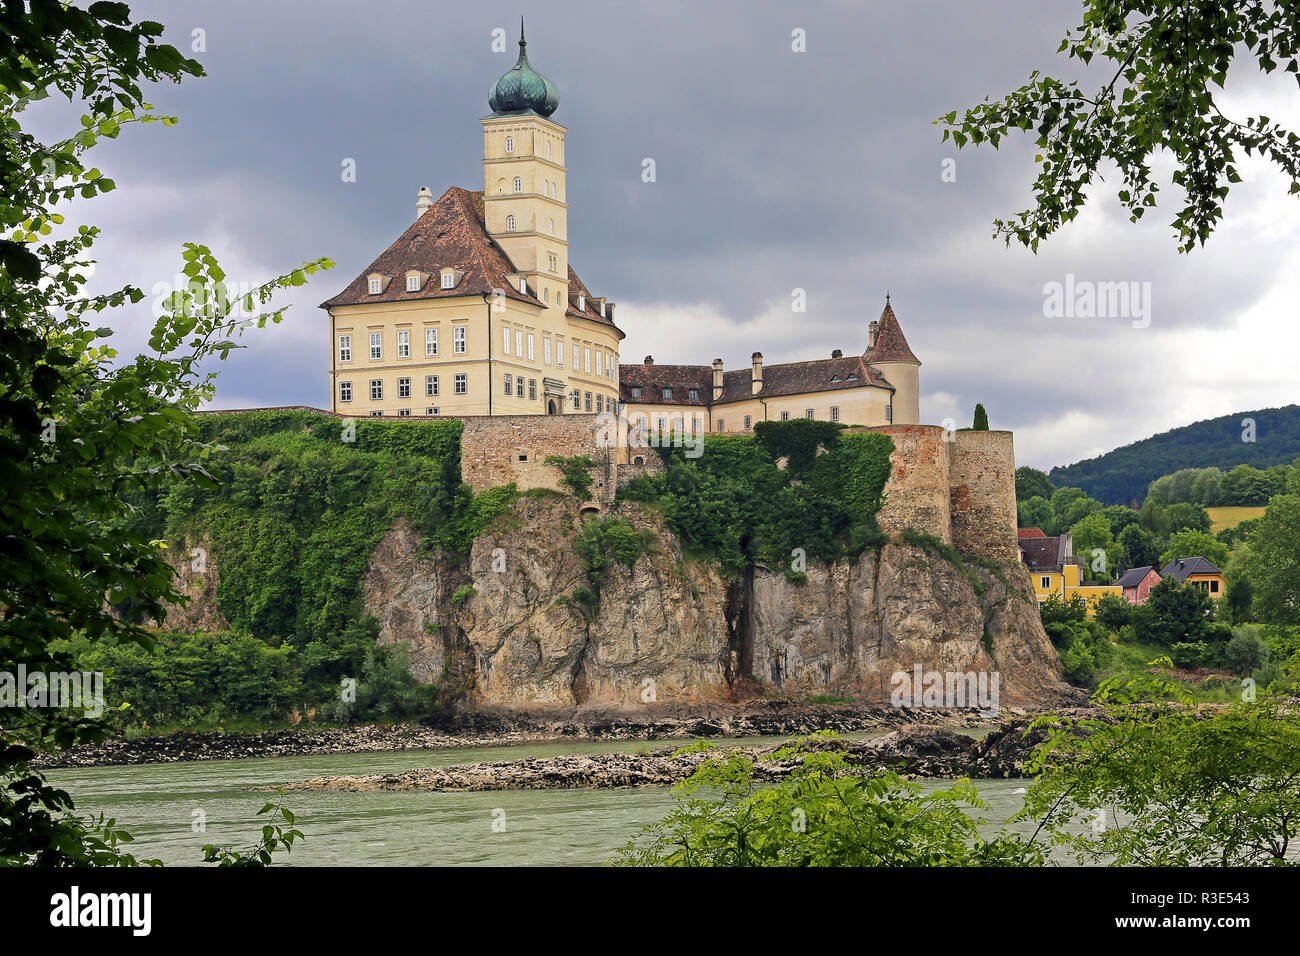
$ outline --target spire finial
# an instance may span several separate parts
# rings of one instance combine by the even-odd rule
[[[520,39],[519,44],[521,49],[525,47],[526,43],[524,29],[524,17],[525,16],[521,15],[521,22]]]
[[[887,307],[890,303],[890,293],[887,289],[886,302]]]

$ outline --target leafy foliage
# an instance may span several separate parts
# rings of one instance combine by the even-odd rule
[[[592,518],[584,523],[575,540],[574,549],[582,561],[587,576],[598,591],[610,566],[616,563],[630,569],[641,555],[649,553],[652,547],[651,534],[648,530],[635,528],[627,519],[613,517]]]
[[[1068,32],[1057,51],[1087,68],[1094,59],[1104,63],[1102,85],[1090,94],[1078,83],[1031,73],[1029,82],[1004,98],[941,117],[944,141],[997,147],[1012,132],[1033,132],[1040,170],[1033,186],[1035,205],[1007,220],[995,220],[995,235],[1036,251],[1040,242],[1077,217],[1105,166],[1115,164],[1122,179],[1117,199],[1135,223],[1156,204],[1159,188],[1151,173],[1155,154],[1171,156],[1175,165],[1171,182],[1180,189],[1184,205],[1171,222],[1182,252],[1204,243],[1220,220],[1230,185],[1242,181],[1236,167],[1241,153],[1267,158],[1290,179],[1290,194],[1300,193],[1300,136],[1262,114],[1239,120],[1226,116],[1212,86],[1224,89],[1233,60],[1241,60],[1267,74],[1281,68],[1300,82],[1297,63],[1300,34],[1295,3],[1189,4],[1175,0],[1085,0],[1082,26]]]
[[[665,467],[664,473],[639,476],[620,491],[620,498],[653,503],[662,511],[667,524],[691,551],[717,558],[728,573],[737,573],[757,563],[771,568],[790,568],[793,550],[801,548],[809,559],[833,560],[846,555],[855,556],[882,539],[874,519],[881,505],[893,444],[887,435],[871,432],[844,434],[830,423],[803,420],[760,423],[753,436],[712,435],[705,437],[703,455],[687,459],[682,449],[659,448]],[[776,467],[778,459],[787,458],[785,470]]]
[[[754,758],[740,751],[709,759],[689,778],[673,788],[678,803],[668,815],[622,849],[616,862],[622,865],[657,866],[932,866],[1041,865],[1043,856],[1012,834],[985,838],[963,808],[979,810],[987,807],[969,781],[958,781],[948,788],[929,793],[891,772],[868,775],[849,764],[830,732],[790,743],[770,758],[794,763],[792,771],[773,786],[763,786],[757,776]],[[708,751],[711,746],[704,742],[693,749]]]
[[[557,467],[562,471],[561,483],[568,487],[580,501],[587,501],[591,499],[590,491],[593,481],[591,469],[598,467],[598,463],[588,455],[570,456],[549,455],[544,460],[545,464]]]

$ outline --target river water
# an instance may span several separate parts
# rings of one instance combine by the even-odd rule
[[[399,865],[601,865],[644,826],[661,818],[674,802],[667,788],[638,788],[448,792],[417,791],[291,792],[284,797],[306,839],[276,860],[291,865],[340,866]],[[262,821],[255,813],[273,795],[252,788],[324,775],[397,772],[422,767],[597,752],[638,752],[684,741],[591,741],[471,748],[208,761],[56,770],[47,773],[51,781],[72,793],[79,810],[115,818],[136,840],[128,849],[140,858],[157,858],[172,866],[199,863],[204,843],[247,845],[257,841]],[[975,781],[991,808],[986,826],[993,829],[1022,807],[1024,780]],[[748,738],[713,742],[754,746],[782,738]],[[941,788],[946,781],[921,781],[929,789]],[[1031,833],[1032,822],[1019,826]]]

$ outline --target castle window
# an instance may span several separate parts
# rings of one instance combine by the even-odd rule
[[[407,278],[406,287],[408,292],[420,291],[420,276],[417,274],[408,274]]]
[[[1040,588],[1045,590],[1051,588],[1051,580],[1050,576],[1040,576]]]
[[[455,287],[456,279],[454,272],[447,272],[442,275],[441,287],[444,289],[451,289]]]
[[[782,411],[780,414],[780,420],[784,421],[788,421],[790,417],[789,411]]]
[[[425,415],[431,415],[431,416],[439,414],[439,407],[427,407]]]
[[[658,418],[658,431],[660,435],[667,434],[667,419],[662,417]]]
[[[579,411],[580,409],[581,396],[579,391],[575,389],[572,391],[571,395],[574,411]]]
[[[339,396],[341,402],[352,402],[352,383],[349,381],[344,381],[339,383]]]
[[[554,234],[554,222],[553,218],[548,218],[548,234]]]
[[[383,383],[381,379],[376,379],[369,382],[370,396],[372,400],[381,400],[383,397]]]
[[[810,408],[805,410],[805,418],[811,420],[814,418],[814,410]]]
[[[578,311],[582,312],[587,310],[586,309],[585,295],[580,293],[578,296]]]
[[[382,410],[371,410],[369,413],[370,417],[382,417],[384,413]]]
[[[886,422],[892,422],[892,403],[885,406],[885,416]]]
[[[598,377],[603,375],[603,354],[601,351],[597,350],[595,354],[595,373]]]
[[[641,396],[641,387],[631,387],[630,390],[631,397],[638,400]]]
[[[527,294],[528,292],[527,280],[526,277],[521,277],[519,283],[519,290],[521,294]]]
[[[400,377],[398,380],[398,398],[411,398],[411,379],[408,377]]]
[[[550,271],[554,272],[558,272],[558,256],[554,253],[550,253],[548,256],[548,263]]]
[[[516,227],[515,222],[515,218],[513,215],[507,216],[506,225],[508,231],[514,231]]]
[[[543,342],[544,348],[544,361],[548,366],[552,361],[552,342],[550,338],[544,338]]]
[[[508,373],[504,375],[504,394],[508,396],[513,395],[513,378],[511,374]]]
[[[426,375],[426,396],[439,396],[439,375]]]
[[[832,422],[838,422],[840,419],[840,410],[838,406],[832,406],[830,410]]]
[[[511,355],[511,334],[509,328],[502,327],[503,339],[503,351],[504,355]]]
[[[519,330],[515,330],[515,354],[522,357],[524,353],[523,340],[523,332]]]
[[[438,330],[435,328],[426,329],[425,340],[426,338],[426,356],[436,356],[438,353]]]
[[[406,358],[410,357],[410,334],[409,330],[399,330],[397,334],[398,357],[402,358]]]
[[[408,408],[404,408],[398,410],[398,415],[402,417],[409,417],[411,414],[411,410]]]
[[[744,429],[747,431],[751,429],[752,425],[752,417],[747,414],[744,418]]]
[[[725,431],[725,423],[723,419],[717,419],[717,432],[721,433]]]
[[[369,279],[368,290],[370,295],[379,294],[382,290],[382,279],[378,278],[371,278]]]
[[[466,351],[466,328],[463,326],[456,326],[453,331],[453,351],[457,354],[464,354]]]
[[[461,395],[467,394],[467,373],[457,373],[454,377],[454,394]]]
[[[382,359],[382,333],[376,332],[370,334],[370,358],[374,360]]]
[[[507,137],[505,141],[505,151],[508,153],[514,153],[514,141],[513,137]]]
[[[591,373],[591,348],[583,348],[584,357],[584,371],[586,375]]]
[[[556,364],[558,368],[564,368],[565,349],[563,341],[556,340]]]
[[[543,301],[547,304],[549,304],[549,288],[543,288]]]
[[[545,155],[549,157],[551,154],[551,143],[549,139],[545,141]]]
[[[351,361],[351,334],[339,335],[339,359],[342,363]]]
[[[599,413],[604,412],[603,403],[603,395],[597,394],[595,398],[595,411]]]
[[[531,400],[536,400],[537,396],[537,384],[535,379],[529,379],[528,384],[528,398]]]
[[[688,396],[689,400],[693,401],[697,401],[699,398],[699,393],[698,389],[688,389]]]
[[[532,332],[527,335],[527,357],[530,362],[535,361],[535,336]]]
[[[513,182],[513,188],[514,192],[519,193],[523,191],[522,178],[516,177]]]
[[[673,389],[670,387],[666,387],[662,389],[662,396],[665,401],[669,401],[673,399]]]
[[[575,343],[572,348],[573,354],[573,369],[576,373],[580,367],[580,346]]]

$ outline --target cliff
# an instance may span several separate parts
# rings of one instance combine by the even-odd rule
[[[763,694],[800,697],[825,695],[888,703],[895,671],[998,672],[1002,705],[1025,706],[1053,700],[1064,690],[1057,656],[1041,627],[1026,569],[1013,560],[993,570],[977,565],[961,567],[926,548],[894,540],[853,563],[809,564],[806,580],[798,584],[781,573],[756,568],[739,580],[726,581],[711,562],[689,558],[653,510],[626,503],[616,513],[647,534],[650,546],[629,568],[615,564],[598,591],[598,603],[582,599],[592,586],[573,544],[582,520],[572,497],[524,497],[474,542],[467,562],[458,568],[437,556],[421,555],[419,538],[403,523],[390,530],[372,556],[364,581],[365,607],[381,623],[380,642],[408,642],[414,672],[423,679],[454,682],[479,706],[519,709],[614,708],[733,700]]]

